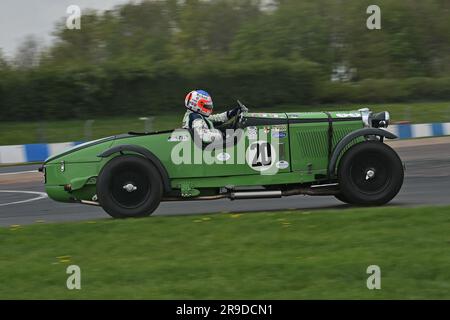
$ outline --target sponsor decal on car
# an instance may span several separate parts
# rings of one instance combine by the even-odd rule
[[[287,125],[275,125],[272,127],[272,131],[287,131]]]
[[[272,133],[272,137],[275,138],[277,138],[281,139],[286,137],[287,135],[287,133],[282,131],[273,131]]]
[[[342,118],[346,118],[359,117],[362,115],[359,113],[355,112],[353,113],[338,113],[337,112],[336,117]]]
[[[289,162],[282,160],[280,162],[279,160],[276,164],[276,167],[279,169],[285,169],[289,167]]]
[[[189,140],[189,136],[187,135],[171,135],[168,140],[170,142],[184,142]]]
[[[216,158],[218,159],[216,160],[223,161],[227,161],[231,158],[230,154],[226,153],[219,153]]]
[[[248,138],[254,140],[252,139],[257,139],[257,127],[253,126],[251,126],[247,128],[247,132]]]

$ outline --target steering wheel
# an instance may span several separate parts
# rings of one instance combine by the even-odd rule
[[[243,115],[243,113],[248,111],[248,108],[238,100],[237,101],[238,103],[240,108],[237,114],[236,115],[232,126],[234,130],[236,130],[241,119]]]

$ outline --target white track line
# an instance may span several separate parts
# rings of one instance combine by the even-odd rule
[[[0,176],[9,175],[15,175],[27,173],[40,173],[36,170],[31,170],[33,171],[28,171],[14,172],[0,173]]]
[[[5,190],[4,190],[0,190],[0,193],[16,193],[31,194],[38,195],[37,197],[25,200],[7,203],[0,204],[0,207],[3,206],[18,204],[26,203],[43,199],[47,198],[47,194],[42,192],[26,191]]]

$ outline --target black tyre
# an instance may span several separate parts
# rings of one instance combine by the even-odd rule
[[[382,205],[392,200],[399,192],[403,183],[404,174],[402,162],[395,151],[385,144],[377,141],[369,141],[356,144],[352,147],[343,155],[338,167],[338,177],[342,198],[353,204],[364,205]]]
[[[105,165],[99,175],[97,182],[97,192],[99,203],[108,214],[115,218],[142,217],[149,216],[159,206],[163,193],[162,179],[158,171],[151,162],[141,156],[129,155],[125,155],[114,158]]]
[[[335,198],[347,204],[351,204],[351,202],[341,193],[337,194],[336,193]]]

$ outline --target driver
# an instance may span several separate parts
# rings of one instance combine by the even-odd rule
[[[220,124],[225,122],[237,115],[241,111],[248,111],[246,110],[242,110],[242,107],[237,107],[226,112],[214,115],[211,115],[213,111],[213,104],[211,96],[206,91],[200,90],[194,90],[187,94],[185,101],[185,105],[188,110],[184,115],[182,128],[187,129],[193,129],[204,143],[210,143],[215,140],[223,138],[222,132],[214,128],[214,125]]]

